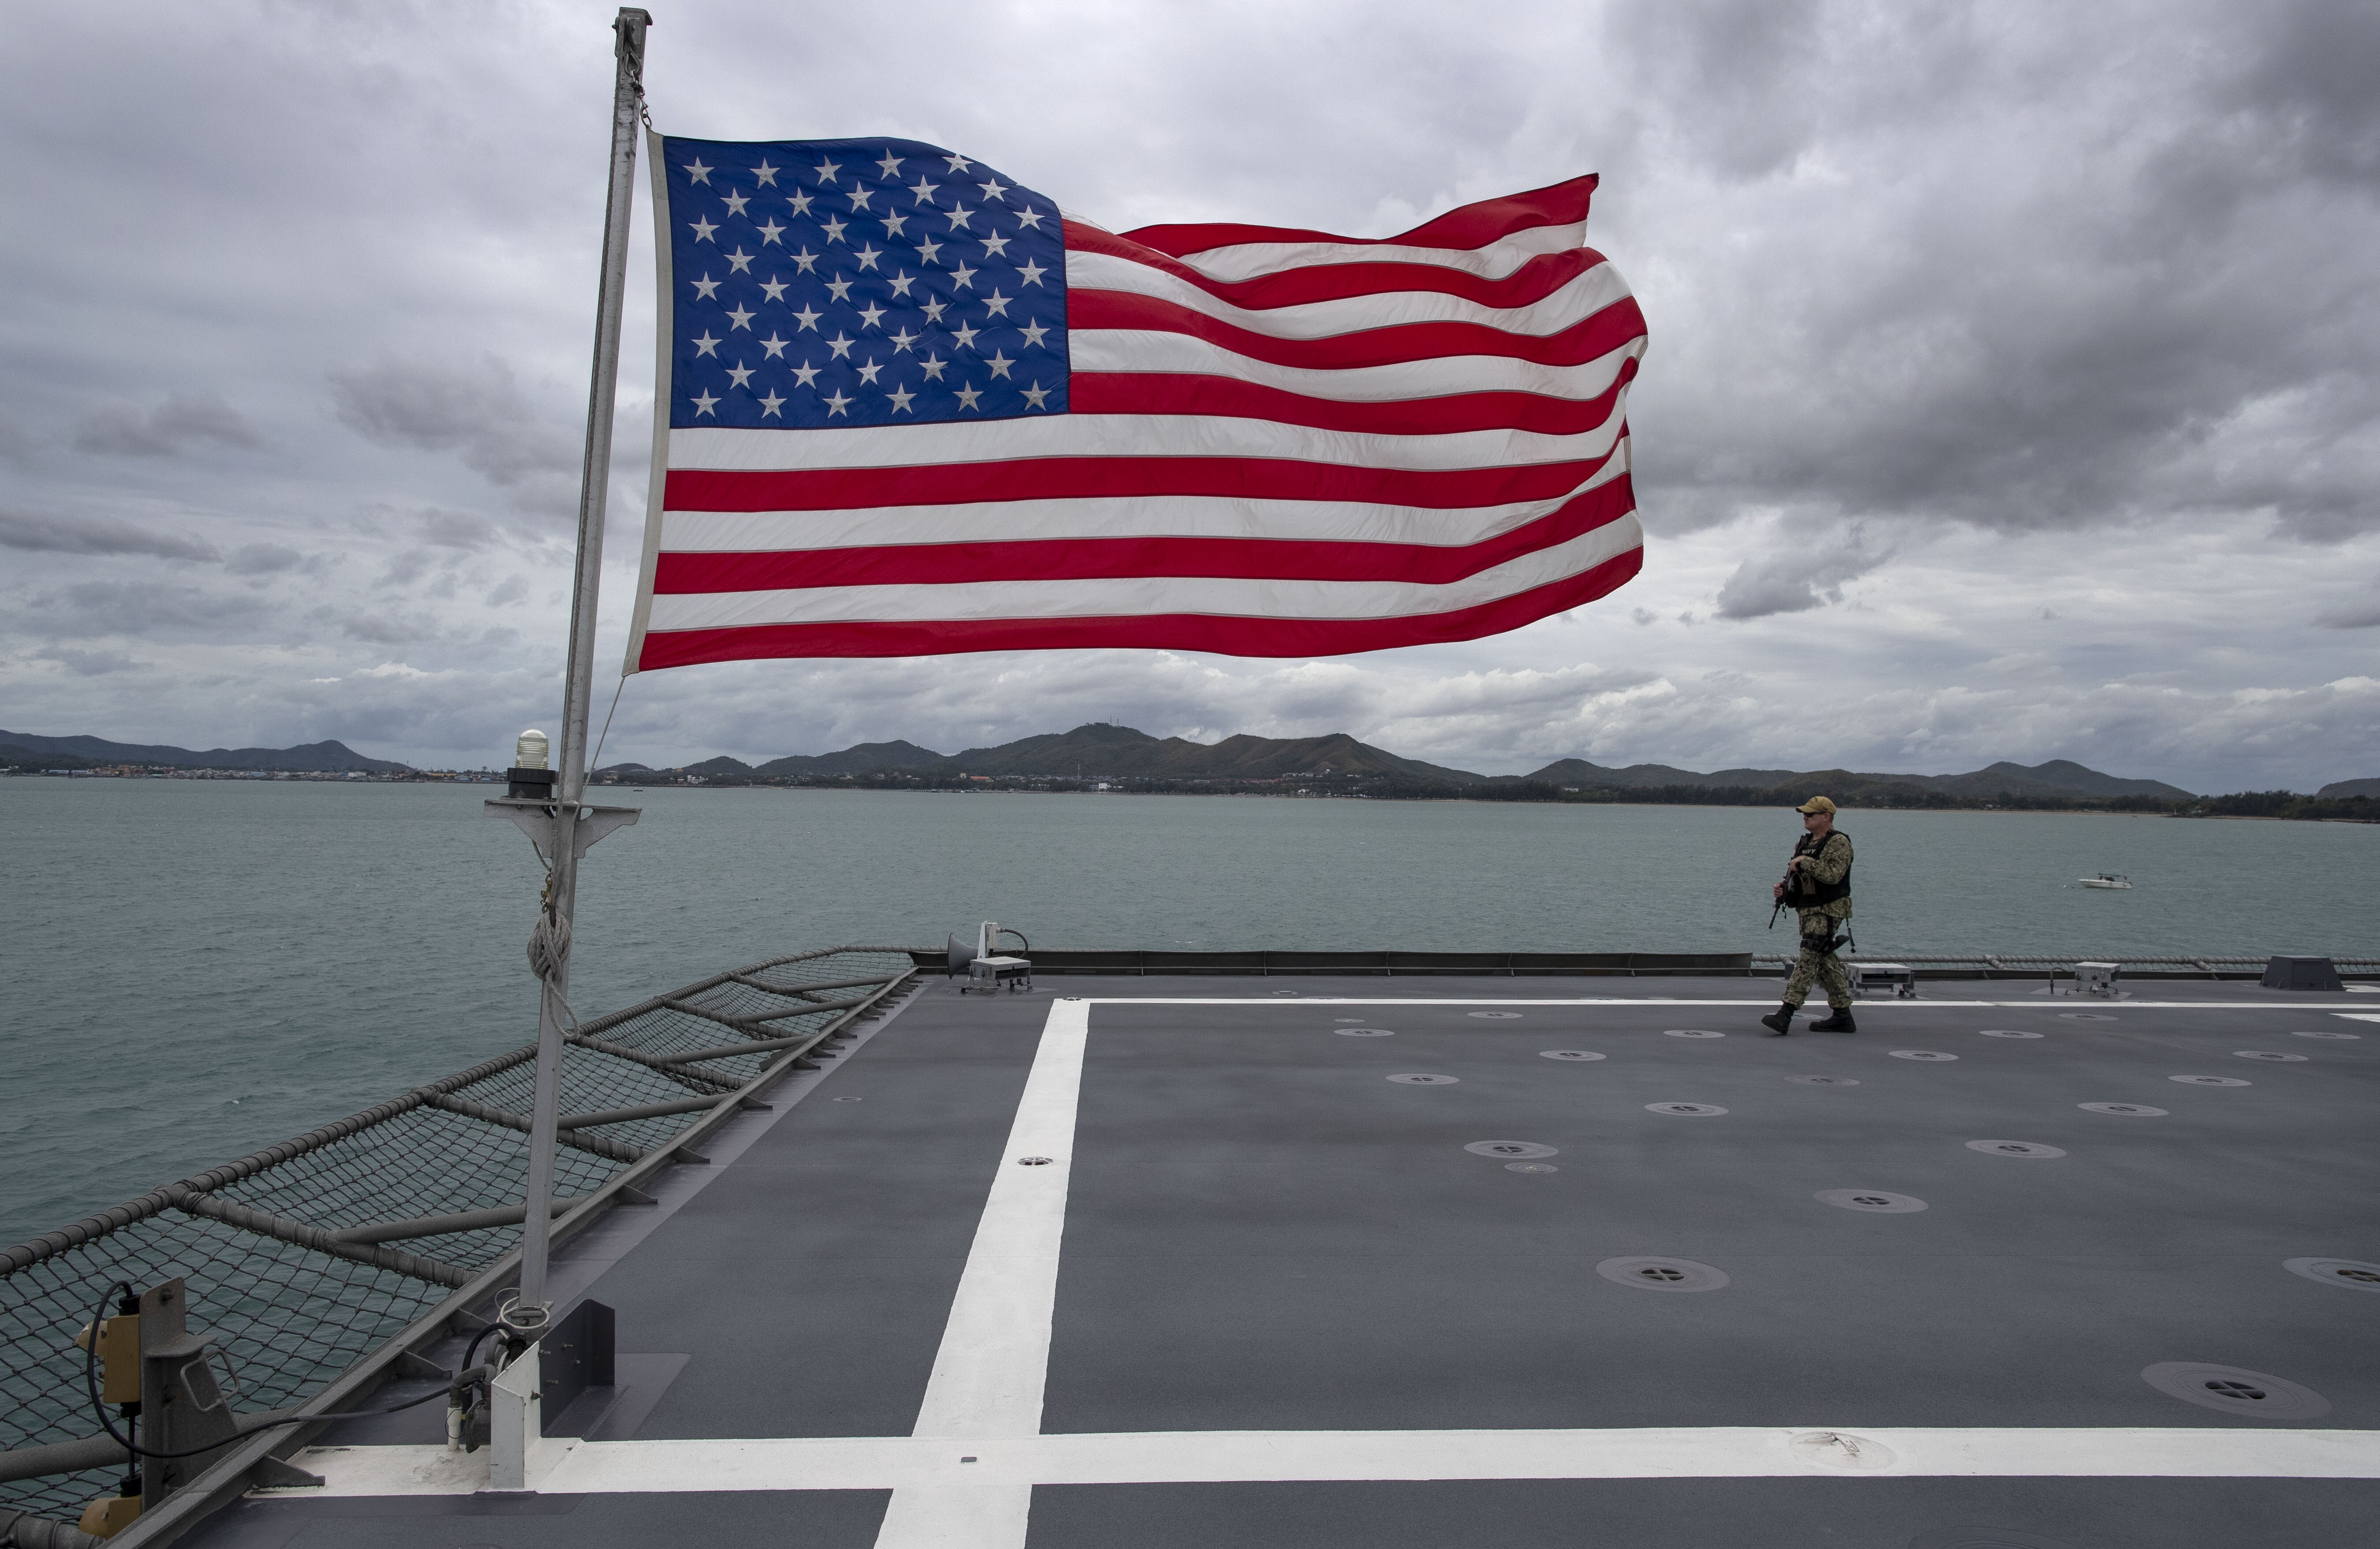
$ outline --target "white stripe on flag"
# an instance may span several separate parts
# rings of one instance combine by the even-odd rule
[[[669,468],[746,472],[937,466],[1053,457],[1191,457],[1270,459],[1354,467],[1423,471],[1506,468],[1599,456],[1616,442],[1623,420],[1617,409],[1603,424],[1588,431],[1559,436],[1505,429],[1428,435],[1399,435],[1335,431],[1245,418],[1073,414],[1045,418],[783,431],[726,428],[682,428],[672,430]]]
[[[1258,360],[1188,334],[1158,331],[1087,329],[1073,332],[1068,342],[1073,369],[1078,372],[1201,374],[1253,382],[1310,396],[1345,402],[1392,402],[1485,392],[1518,392],[1574,400],[1591,399],[1608,390],[1626,360],[1643,355],[1643,338],[1577,366],[1548,366],[1501,356],[1451,356],[1379,366],[1330,369],[1294,368]]]
[[[1491,279],[1502,279],[1536,255],[1584,247],[1585,221],[1522,229],[1472,250],[1379,244],[1314,241],[1234,244],[1180,257],[1177,260],[1214,279],[1230,282],[1306,266],[1356,263],[1404,262],[1458,269]]]

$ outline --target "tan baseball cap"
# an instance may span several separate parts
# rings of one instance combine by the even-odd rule
[[[1793,810],[1805,815],[1828,814],[1832,816],[1837,810],[1835,804],[1830,799],[1824,796],[1814,796]]]

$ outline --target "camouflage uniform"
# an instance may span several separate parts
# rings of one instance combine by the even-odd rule
[[[1788,1005],[1798,1007],[1804,1001],[1814,982],[1824,986],[1829,1007],[1840,1010],[1851,1006],[1852,999],[1849,973],[1835,953],[1820,950],[1852,914],[1852,901],[1848,895],[1828,903],[1797,909],[1802,947],[1781,997]],[[1840,831],[1831,831],[1815,853],[1811,865],[1801,868],[1806,876],[1824,884],[1840,883],[1850,870],[1853,857],[1851,840]]]

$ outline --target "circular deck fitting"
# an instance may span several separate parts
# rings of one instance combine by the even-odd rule
[[[1722,1032],[1708,1030],[1686,1029],[1664,1029],[1664,1035],[1682,1038],[1705,1039],[1721,1038],[1728,1035]]]
[[[2234,1051],[2235,1058],[2270,1062],[2306,1062],[2310,1057],[2294,1053],[2250,1050]]]
[[[1018,1166],[1042,1166],[1050,1165],[1052,1158],[1038,1156],[1028,1156],[1016,1158]]]
[[[1799,1434],[1789,1439],[1789,1448],[1799,1460],[1832,1470],[1854,1471],[1873,1471],[1892,1467],[1898,1457],[1891,1449],[1874,1440],[1845,1433],[1825,1431]]]
[[[840,1103],[854,1103],[863,1101],[863,1097],[856,1096],[838,1096],[832,1100]]]
[[[1467,1152],[1487,1156],[1523,1159],[1533,1159],[1548,1157],[1560,1154],[1558,1148],[1536,1143],[1515,1141],[1483,1141],[1468,1144],[1463,1148]]]
[[[1440,1074],[1420,1073],[1401,1073],[1390,1075],[1386,1079],[1391,1083],[1418,1085],[1435,1085],[1458,1083],[1459,1078]]]
[[[1594,1051],[1558,1049],[1540,1051],[1540,1057],[1551,1059],[1569,1061],[1588,1061],[1604,1059],[1608,1057],[1604,1053]]]
[[[1270,995],[1277,997],[1296,997],[1302,993],[1293,989],[1270,991]]]
[[[1333,1019],[1338,1023],[1357,1023],[1366,1020],[1359,1017],[1349,1017]]]
[[[1380,1037],[1396,1035],[1391,1030],[1365,1027],[1341,1027],[1332,1030],[1339,1035],[1359,1037]]]
[[[1597,1274],[1617,1283],[1653,1290],[1681,1292],[1713,1290],[1730,1285],[1730,1277],[1714,1266],[1676,1258],[1638,1256],[1608,1259],[1596,1265]]]
[[[1814,1196],[1819,1202],[1842,1208],[1871,1213],[1914,1213],[1929,1209],[1926,1202],[1914,1197],[1881,1191],[1839,1189],[1820,1192]]]
[[[1920,1061],[1941,1062],[1957,1060],[1960,1057],[1947,1052],[1925,1050],[1889,1050],[1891,1058]]]
[[[2058,1013],[2061,1019],[2094,1022],[2112,1022],[2118,1020],[2116,1017],[2103,1013],[2075,1012]]]
[[[2301,1257],[2285,1261],[2283,1266],[2290,1272],[2323,1283],[2356,1290],[2380,1292],[2380,1264],[2320,1257]]]
[[[2312,1420],[2328,1413],[2332,1406],[2320,1394],[2286,1379],[2243,1369],[2197,1362],[2163,1362],[2143,1369],[2142,1378],[2157,1390],[2195,1404],[2259,1420],[2284,1422]]]
[[[1523,1013],[1508,1011],[1474,1011],[1467,1014],[1472,1018],[1488,1020],[1515,1020],[1521,1018]]]
[[[2040,1039],[2046,1035],[2041,1033],[2031,1031],[1998,1029],[1981,1030],[1980,1035],[2013,1039]]]
[[[2180,1083],[2216,1087],[2246,1087],[2253,1084],[2243,1079],[2216,1076],[2196,1075],[2173,1075],[2167,1079]]]
[[[1700,1117],[1725,1115],[1729,1110],[1724,1107],[1712,1105],[1685,1102],[1667,1102],[1645,1105],[1646,1111],[1677,1116]]]
[[[2099,1102],[2087,1102],[2077,1105],[2082,1110],[2112,1115],[2145,1117],[2168,1117],[2168,1110],[2145,1105]]]
[[[2328,1030],[2302,1030],[2293,1032],[2291,1035],[2305,1038],[2331,1040],[2358,1040],[2362,1035],[2354,1033]]]
[[[1857,1079],[1825,1075],[1798,1075],[1786,1077],[1789,1082],[1803,1084],[1827,1086],[1854,1086],[1861,1083]]]
[[[2067,1543],[2022,1531],[1985,1527],[1955,1526],[1929,1530],[1911,1539],[1906,1549],[2070,1549]]]
[[[2062,1149],[2043,1144],[1999,1140],[1978,1140],[1965,1143],[1966,1148],[1988,1155],[2034,1159],[2048,1159],[2063,1157],[2068,1154]]]
[[[1540,1162],[1513,1162],[1506,1164],[1505,1170],[1517,1173],[1535,1175],[1547,1175],[1558,1172],[1560,1168],[1555,1165]]]

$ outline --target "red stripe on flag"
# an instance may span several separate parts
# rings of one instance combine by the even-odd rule
[[[1128,538],[932,543],[757,551],[663,551],[658,558],[654,595],[752,592],[876,585],[913,585],[1161,577],[1214,577],[1448,584],[1618,520],[1635,508],[1629,479],[1622,478],[1572,499],[1546,516],[1468,546],[1196,537],[1163,535]]]
[[[735,660],[799,657],[883,657],[1051,648],[1169,648],[1255,657],[1317,657],[1475,638],[1506,631],[1601,598],[1639,573],[1642,550],[1633,550],[1575,575],[1476,607],[1437,614],[1366,620],[1315,620],[1189,614],[911,623],[832,623],[766,625],[651,633],[646,636],[638,669],[650,670]]]
[[[1428,292],[1450,295],[1494,309],[1508,309],[1534,304],[1607,260],[1598,251],[1583,248],[1533,256],[1510,274],[1498,280],[1442,265],[1383,260],[1306,266],[1237,282],[1215,280],[1168,255],[1094,227],[1069,221],[1064,229],[1068,252],[1092,252],[1128,260],[1184,280],[1218,297],[1247,309],[1265,309],[1305,303],[1402,292]]]
[[[1476,249],[1514,232],[1537,226],[1568,224],[1585,221],[1598,177],[1590,174],[1540,189],[1463,206],[1397,236],[1371,239],[1349,237],[1306,230],[1232,224],[1190,224],[1152,225],[1123,233],[1123,236],[1176,257],[1239,244],[1309,242],[1405,246],[1463,250]]]
[[[1505,429],[1553,435],[1584,434],[1606,423],[1638,366],[1632,358],[1624,362],[1612,385],[1596,398],[1580,400],[1512,391],[1474,393],[1439,397],[1366,402],[1318,398],[1225,377],[1184,373],[1075,372],[1070,379],[1070,407],[1077,414],[1188,415],[1244,418],[1342,431],[1395,434],[1450,433]]]
[[[1600,456],[1554,463],[1449,470],[1401,470],[1289,460],[1224,456],[1051,457],[905,467],[750,471],[674,469],[666,474],[664,510],[727,512],[825,510],[1093,497],[1181,496],[1336,502],[1454,509],[1557,498],[1578,489],[1609,459],[1609,452]]]
[[[1645,334],[1645,325],[1634,297],[1624,297],[1569,327],[1549,334],[1517,333],[1474,322],[1440,321],[1399,324],[1313,339],[1287,339],[1227,323],[1174,302],[1139,294],[1075,287],[1068,291],[1067,328],[1174,332],[1196,337],[1240,355],[1276,365],[1311,369],[1361,368],[1462,356],[1504,357],[1547,365],[1581,365]]]

